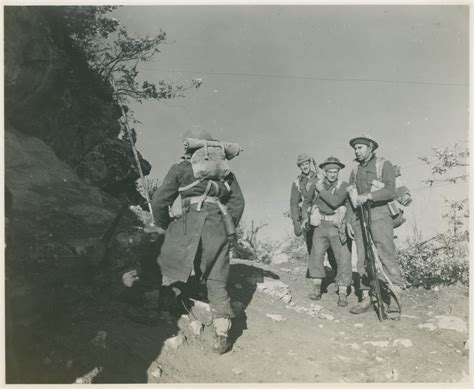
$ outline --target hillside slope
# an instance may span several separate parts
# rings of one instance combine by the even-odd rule
[[[28,376],[27,382],[73,382],[78,378],[97,383],[204,383],[285,382],[289,383],[338,382],[362,383],[367,382],[467,382],[468,378],[468,300],[467,289],[459,286],[441,288],[437,291],[410,289],[403,291],[404,310],[401,320],[379,322],[374,312],[359,316],[349,314],[349,308],[337,308],[333,284],[329,285],[328,291],[317,304],[307,298],[308,284],[305,278],[305,267],[301,263],[261,266],[248,261],[233,260],[231,267],[230,290],[234,307],[240,312],[232,327],[233,348],[221,357],[209,351],[211,335],[210,327],[205,327],[202,335],[194,336],[189,326],[188,315],[180,316],[163,313],[148,322],[139,322],[136,315],[131,315],[144,301],[123,298],[110,302],[96,302],[74,312],[71,321],[37,330],[40,344],[34,344],[25,339],[23,346],[28,359],[17,371]],[[287,285],[292,300],[287,304],[276,295],[271,296],[272,286],[281,285],[278,280]],[[353,294],[349,298],[350,305],[355,304],[356,298]],[[16,377],[11,376],[12,382],[26,382]],[[40,336],[41,330],[49,336]]]

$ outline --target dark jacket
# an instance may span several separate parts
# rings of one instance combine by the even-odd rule
[[[358,194],[362,194],[371,193],[373,201],[371,207],[371,217],[372,221],[378,221],[390,215],[387,204],[396,198],[396,172],[391,162],[385,159],[383,164],[381,181],[385,186],[381,189],[371,191],[372,187],[372,181],[377,180],[376,161],[375,153],[370,160],[365,163],[361,163],[357,167],[351,174],[349,180],[350,185],[356,184]],[[352,207],[348,207],[348,215],[347,219],[353,226],[357,218],[357,214]]]
[[[307,176],[300,174],[292,184],[290,198],[290,215],[294,224],[302,220],[302,208],[305,198],[308,198],[309,194],[308,191],[312,183],[316,181],[317,179],[316,173],[312,170]]]
[[[315,183],[312,183],[308,191],[308,195],[303,204],[303,209],[307,212],[312,205],[316,205],[319,209],[321,214],[326,215],[331,215],[335,214],[335,209],[343,205],[345,205],[347,197],[347,190],[348,184],[343,181],[337,189],[339,180],[338,180],[331,184],[326,178],[323,181],[324,188],[319,194],[316,190]]]
[[[153,195],[152,202],[152,208],[156,225],[166,229],[164,240],[158,258],[158,263],[162,274],[180,281],[186,282],[191,272],[196,255],[199,254],[201,272],[203,277],[208,276],[214,266],[213,278],[225,280],[227,276],[228,260],[228,239],[226,234],[221,212],[217,204],[204,202],[200,211],[197,210],[197,204],[187,205],[182,216],[178,219],[172,220],[169,214],[169,209],[180,193],[178,189],[189,185],[196,181],[194,177],[191,164],[187,159],[172,166],[162,184]],[[234,175],[230,173],[223,182],[217,182],[219,189],[218,194],[215,187],[211,186],[208,196],[217,196],[226,207],[236,226],[239,222],[244,209],[244,199],[239,185]],[[182,197],[186,205],[187,199],[201,195],[205,192],[208,182],[204,181],[182,192]],[[222,265],[227,260],[227,266]],[[218,270],[223,267],[225,271]]]

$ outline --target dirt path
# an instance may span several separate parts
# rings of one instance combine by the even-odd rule
[[[468,297],[467,288],[455,286],[432,291],[410,289],[403,291],[403,318],[399,321],[385,321],[380,323],[374,313],[356,316],[349,313],[350,306],[356,303],[355,295],[349,295],[349,307],[340,309],[336,305],[337,297],[332,284],[317,304],[307,298],[308,288],[304,266],[300,264],[287,264],[276,266],[259,266],[250,262],[237,260],[231,265],[230,290],[233,303],[242,310],[232,328],[233,348],[221,357],[209,351],[211,332],[207,326],[200,337],[191,336],[187,319],[163,315],[151,325],[136,323],[123,314],[125,308],[124,304],[105,304],[95,311],[52,326],[23,333],[21,345],[18,341],[11,347],[33,358],[23,358],[24,362],[14,366],[10,363],[10,381],[28,383],[71,382],[89,372],[95,375],[93,383],[114,382],[206,383],[264,382],[468,382],[468,350],[466,346],[468,318]],[[292,300],[288,304],[260,290],[263,283],[279,282],[288,285]]]

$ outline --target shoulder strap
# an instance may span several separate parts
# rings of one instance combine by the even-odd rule
[[[198,180],[195,181],[188,185],[183,187],[179,187],[178,190],[180,193],[189,189],[190,189],[201,182],[202,181],[198,179]]]
[[[298,191],[299,192],[301,193],[300,183],[299,181],[299,177],[297,177],[294,182],[295,185]]]
[[[331,194],[333,194],[340,188],[342,184],[342,180],[338,179],[337,183],[336,184],[332,190],[331,189]]]
[[[356,179],[357,175],[358,167],[359,166],[354,167],[352,171],[350,176],[349,177],[349,182],[351,178],[352,175],[354,178],[354,183],[352,184],[355,184]]]
[[[383,167],[385,160],[383,157],[376,157],[375,166],[376,164],[376,173],[377,179],[378,181],[382,181],[382,173]]]

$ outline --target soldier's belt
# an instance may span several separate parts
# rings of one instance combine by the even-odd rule
[[[189,204],[197,204],[205,202],[217,204],[218,200],[218,198],[213,196],[194,196],[196,197],[192,197],[186,198],[189,200]]]
[[[332,215],[327,215],[321,214],[321,220],[324,221],[333,222],[338,221],[338,216],[336,214]]]

